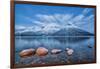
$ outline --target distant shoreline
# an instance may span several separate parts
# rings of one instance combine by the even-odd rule
[[[31,37],[96,37],[94,35],[86,36],[38,36],[26,35],[20,36],[22,35],[15,35],[15,37],[19,36],[20,37],[26,36]]]

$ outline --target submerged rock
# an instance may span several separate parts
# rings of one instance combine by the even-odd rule
[[[66,48],[67,53],[69,56],[73,54],[74,50],[72,49]]]
[[[43,47],[39,47],[36,51],[36,54],[39,56],[44,56],[48,54],[48,49],[47,49]]]
[[[54,49],[52,50],[51,51],[52,54],[57,54],[63,51],[59,49]]]
[[[19,54],[20,57],[27,57],[31,56],[35,54],[35,49],[29,48],[31,49],[26,49],[21,51]]]

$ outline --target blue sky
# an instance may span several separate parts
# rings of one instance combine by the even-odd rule
[[[94,29],[93,31],[94,23],[94,8],[89,8],[73,7],[57,6],[51,6],[39,5],[23,4],[16,4],[15,7],[15,26],[19,28],[18,26],[26,26],[24,27],[31,26],[41,26],[39,25],[45,26],[50,24],[54,24],[58,25],[63,26],[67,25],[69,23],[77,26],[83,29],[93,33]],[[85,29],[88,28],[89,28],[89,30]]]

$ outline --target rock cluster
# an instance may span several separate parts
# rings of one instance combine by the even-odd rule
[[[29,49],[22,50],[19,54],[19,56],[23,58],[23,57],[27,57],[35,55],[35,54],[39,56],[44,56],[48,54],[48,49],[44,47],[40,47],[36,49],[36,50],[31,48]],[[58,54],[62,52],[62,50],[60,49],[52,49],[51,52],[51,54]],[[69,48],[66,48],[66,51],[69,56],[73,54],[74,50]]]

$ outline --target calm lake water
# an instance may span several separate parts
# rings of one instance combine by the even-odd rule
[[[95,60],[95,56],[94,51],[95,50],[94,43],[94,36],[89,36],[85,37],[87,36],[81,37],[51,37],[53,36],[48,37],[44,37],[28,36],[16,36],[15,41],[15,63],[18,64],[32,64],[30,63],[39,64],[50,64],[55,63],[53,64],[62,63],[66,64],[70,63],[74,63],[72,64],[76,63],[91,62],[93,62]],[[49,51],[48,55],[47,55],[43,57],[38,57],[40,56],[35,55],[31,57],[23,58],[25,59],[20,58],[19,53],[21,51],[25,49],[33,48],[36,49],[39,47],[42,47],[40,46],[47,48]],[[50,53],[51,50],[55,48],[60,49],[63,51],[60,53],[55,55]],[[74,53],[70,56],[68,56],[65,50],[66,48],[70,48],[74,50]],[[91,47],[90,49],[88,46],[89,44]]]

